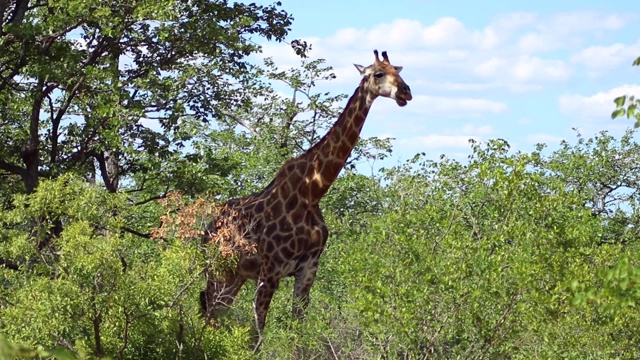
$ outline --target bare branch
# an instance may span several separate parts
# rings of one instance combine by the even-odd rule
[[[128,227],[122,227],[121,230],[128,233],[144,238],[149,239],[151,238],[151,235],[148,233],[143,233],[136,230],[132,229]]]
[[[333,359],[338,360],[339,358],[329,338],[325,336],[325,337],[327,341],[327,345],[328,345],[330,350],[333,357]]]
[[[154,196],[144,200],[137,202],[132,205],[137,206],[143,205],[152,201],[158,200],[166,198],[166,191],[165,193],[160,195]]]
[[[237,115],[225,110],[218,110],[220,113],[232,119],[237,123],[247,129],[253,136],[258,137],[259,137],[259,134],[245,121],[238,116]]]
[[[68,96],[62,106],[59,108],[55,118],[55,123],[59,123],[63,116],[66,114],[67,110],[71,104],[77,93],[77,92],[84,81],[86,77],[83,74],[78,80],[71,90],[68,92]]]
[[[2,91],[6,88],[10,81],[12,81],[15,76],[19,74],[20,70],[27,65],[27,46],[24,42],[22,46],[20,52],[19,61],[17,61],[10,74],[5,77],[0,84],[0,91]]]

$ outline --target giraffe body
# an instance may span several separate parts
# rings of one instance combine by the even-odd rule
[[[219,309],[231,306],[236,295],[247,279],[257,280],[257,286],[254,307],[256,325],[259,335],[265,325],[267,312],[273,295],[283,277],[295,277],[294,290],[293,315],[302,320],[304,309],[309,301],[309,292],[315,279],[320,257],[324,249],[328,236],[328,231],[318,204],[339,174],[356,143],[372,103],[379,96],[392,98],[402,107],[412,98],[410,89],[398,74],[403,68],[390,65],[386,52],[382,52],[383,62],[378,57],[378,52],[374,51],[375,63],[367,67],[355,65],[363,77],[361,82],[336,122],[324,137],[303,154],[285,162],[269,185],[261,191],[245,198],[230,200],[218,217],[238,226],[245,239],[258,245],[256,253],[241,253],[238,266],[221,277],[208,276],[206,288],[201,294],[202,309],[210,317]],[[214,219],[207,228],[203,241],[207,244],[220,229],[220,222]]]

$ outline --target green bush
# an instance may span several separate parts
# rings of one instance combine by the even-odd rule
[[[67,175],[55,181],[44,181],[31,196],[17,196],[12,210],[1,214],[0,251],[3,258],[11,258],[19,266],[18,271],[0,268],[2,287],[0,310],[0,330],[9,341],[31,347],[39,346],[67,348],[77,354],[126,358],[164,358],[168,356],[190,358],[216,357],[238,352],[249,340],[248,331],[235,328],[215,331],[205,326],[199,312],[198,293],[204,286],[201,274],[205,262],[197,242],[184,242],[177,239],[146,239],[121,231],[132,207],[127,207],[124,196],[112,194]],[[53,237],[57,223],[64,224],[64,232]],[[29,234],[23,230],[31,226],[37,229]]]

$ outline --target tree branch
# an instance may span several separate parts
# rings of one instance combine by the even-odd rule
[[[57,125],[66,113],[68,109],[76,95],[80,87],[83,83],[86,77],[87,76],[83,75],[78,80],[71,90],[68,92],[68,96],[63,104],[59,109],[54,120]]]
[[[20,53],[19,59],[11,71],[11,73],[3,79],[2,83],[0,83],[0,91],[3,91],[14,77],[19,74],[22,68],[27,65],[27,46],[26,42],[23,42]]]
[[[29,119],[29,138],[25,144],[23,144],[21,151],[21,156],[25,165],[25,172],[22,179],[25,186],[25,190],[29,194],[33,192],[37,186],[39,178],[39,171],[40,161],[39,156],[40,136],[39,132],[40,128],[40,113],[44,99],[55,87],[51,85],[45,86],[45,78],[39,78],[35,89],[35,93]]]
[[[26,175],[26,171],[27,170],[22,167],[12,164],[0,159],[0,170],[3,170],[15,175],[18,175],[22,177]]]
[[[8,22],[12,25],[19,25],[23,20],[28,9],[29,1],[30,0],[17,0],[16,3],[13,14],[12,13],[11,17]]]
[[[166,198],[166,191],[165,193],[160,195],[154,196],[144,200],[137,202],[132,205],[137,206],[143,205],[152,201]]]
[[[109,192],[113,193],[118,192],[111,180],[109,176],[107,165],[105,158],[104,153],[100,152],[97,152],[92,155],[98,162],[102,178],[106,188]]]
[[[195,276],[186,284],[182,287],[174,297],[167,307],[169,308],[173,308],[178,302],[178,301],[182,296],[193,284],[199,280],[201,276],[204,272],[204,270],[202,270]]]
[[[149,239],[151,238],[151,235],[148,233],[142,233],[136,230],[132,229],[128,227],[122,227],[121,230],[128,233],[144,238]]]
[[[232,119],[238,124],[242,126],[248,130],[253,136],[258,137],[259,137],[259,134],[245,121],[239,117],[237,115],[225,110],[218,110],[220,113]]]
[[[93,308],[94,316],[92,320],[93,330],[93,334],[95,345],[94,351],[96,356],[100,357],[104,356],[104,351],[102,346],[101,331],[101,327],[102,317],[97,307],[94,302]]]

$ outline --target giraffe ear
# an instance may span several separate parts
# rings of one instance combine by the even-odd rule
[[[394,66],[394,67],[398,74],[399,73],[402,71],[403,67],[404,66]]]
[[[354,64],[354,65],[361,75],[364,75],[366,67],[363,66],[358,64]]]

